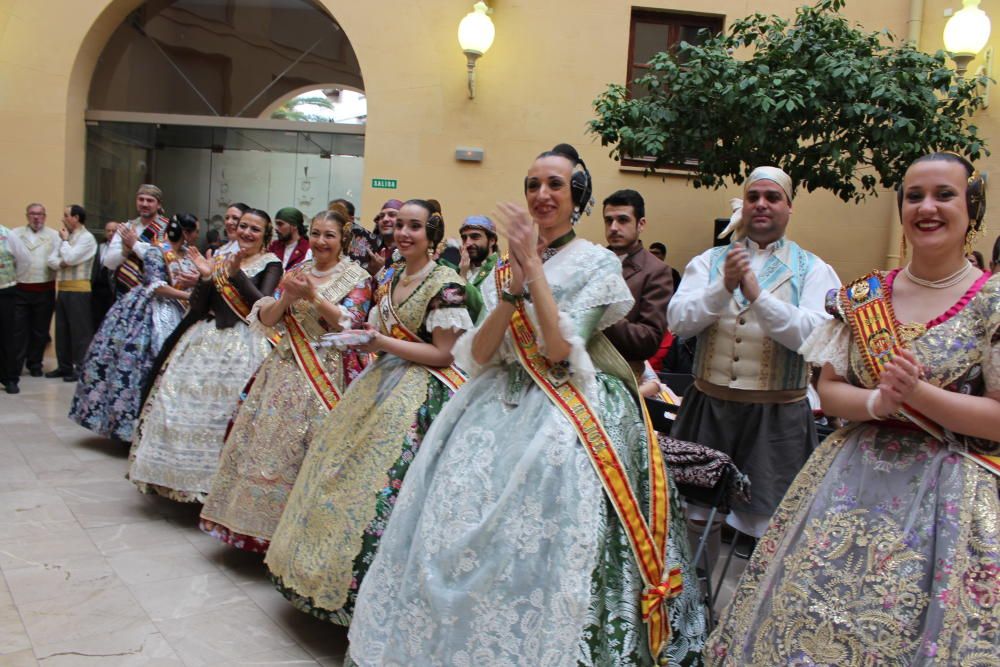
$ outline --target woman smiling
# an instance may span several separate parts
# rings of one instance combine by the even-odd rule
[[[371,562],[410,465],[434,419],[465,378],[453,367],[452,347],[460,334],[473,326],[465,308],[465,282],[453,270],[431,261],[431,252],[444,235],[444,221],[438,208],[427,200],[413,199],[402,205],[395,220],[394,241],[404,260],[381,273],[376,306],[371,310],[369,326],[360,350],[380,355],[351,386],[315,433],[264,561],[279,589],[297,608],[343,626],[350,622],[357,590]]]
[[[315,431],[341,398],[346,389],[367,364],[368,355],[357,350],[341,350],[334,346],[316,347],[324,334],[362,327],[370,307],[372,291],[369,273],[343,254],[350,241],[350,225],[341,211],[327,211],[313,218],[308,236],[312,257],[284,275],[277,299],[265,296],[256,302],[250,315],[251,327],[277,328],[283,337],[256,374],[234,419],[202,514],[201,529],[239,549],[261,552],[266,551]]]
[[[134,434],[129,477],[144,493],[155,493],[183,502],[203,502],[217,467],[226,427],[243,386],[261,364],[270,349],[265,335],[248,327],[247,318],[254,304],[263,296],[272,294],[283,272],[279,258],[263,251],[273,231],[268,213],[251,208],[242,215],[236,231],[237,250],[208,261],[193,247],[188,251],[201,276],[190,297],[190,312],[161,355],[166,359],[144,405]]]

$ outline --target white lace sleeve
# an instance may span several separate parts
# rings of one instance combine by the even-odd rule
[[[273,327],[266,326],[259,320],[260,310],[265,306],[270,304],[277,303],[275,298],[268,296],[264,296],[257,300],[252,307],[247,319],[251,330],[261,334],[266,337],[270,337],[273,333],[285,334],[285,327],[280,321]]]
[[[479,375],[488,367],[495,364],[498,360],[497,353],[490,361],[485,364],[480,364],[476,362],[473,354],[473,343],[480,327],[466,329],[458,339],[453,347],[452,352],[456,365],[463,370],[471,377],[475,377]]]
[[[798,351],[810,364],[821,367],[825,364],[830,364],[839,377],[846,377],[848,373],[850,330],[847,325],[837,319],[830,319],[814,329]]]
[[[425,324],[427,331],[432,332],[436,329],[449,329],[455,331],[467,331],[473,328],[473,324],[467,310],[463,307],[447,307],[435,309],[429,312],[426,317]]]
[[[586,341],[578,334],[578,323],[561,311],[559,317],[560,332],[565,340],[570,344],[570,352],[567,361],[573,377],[574,384],[582,389],[587,396],[592,400],[596,398],[596,369],[586,347]],[[544,353],[545,350],[544,337],[539,327],[539,346]]]
[[[381,330],[381,318],[377,304],[373,304],[368,314],[368,323],[378,330]]]

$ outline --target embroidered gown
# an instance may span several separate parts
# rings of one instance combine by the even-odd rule
[[[424,367],[384,352],[357,378],[315,433],[264,560],[277,586],[297,608],[340,625],[349,625],[358,588],[370,565],[404,479],[430,425],[451,396],[451,390]],[[452,269],[437,265],[406,300],[394,308],[401,322],[426,343],[435,328],[466,331],[473,325],[465,308],[464,282]],[[391,297],[387,292],[370,314],[370,322],[388,335],[386,311]]]
[[[241,549],[264,553],[278,523],[310,442],[329,411],[317,395],[293,353],[286,326],[280,320],[276,328],[282,335],[281,341],[251,380],[224,445],[219,466],[202,513],[201,528],[224,542]],[[372,298],[371,279],[366,270],[351,260],[344,258],[316,289],[320,296],[340,305],[344,314],[339,324],[342,329],[360,329],[367,317]],[[340,351],[332,346],[315,350],[316,357],[341,396],[366,365],[368,354],[354,350]],[[297,320],[311,343],[330,330],[313,304],[299,300],[287,311]],[[275,300],[265,296],[257,302],[249,318],[253,327],[264,327],[257,318],[260,307]],[[311,259],[285,274],[308,273],[314,264]]]
[[[135,422],[140,412],[142,392],[164,340],[180,322],[185,307],[175,299],[157,296],[154,292],[158,287],[170,285],[173,276],[180,270],[196,270],[184,256],[151,244],[145,255],[143,263],[143,282],[130,290],[115,302],[103,320],[88,350],[75,391],[69,414],[70,419],[102,436],[126,442],[131,442]]]
[[[200,280],[190,297],[190,311],[161,354],[165,359],[142,409],[133,438],[129,478],[145,493],[153,492],[181,502],[203,502],[217,467],[227,424],[235,409],[242,388],[267,356],[270,346],[263,334],[250,328],[227,304],[211,280]],[[250,308],[261,296],[273,294],[282,273],[281,261],[274,254],[266,253],[249,262],[230,282]]]
[[[798,475],[757,547],[729,607],[706,647],[706,661],[713,665],[1000,665],[1000,506],[997,477],[956,452],[961,446],[992,455],[1000,454],[1000,443],[948,433],[946,445],[912,425],[891,421],[853,423],[829,436]],[[950,391],[976,395],[1000,390],[1000,276],[983,275],[951,310],[926,325],[907,326],[915,335],[909,346],[924,368],[926,381]],[[800,351],[814,364],[828,363],[854,386],[876,387],[834,300],[828,298],[828,308],[836,318],[814,332]],[[887,276],[890,294],[895,271]]]
[[[371,569],[362,585],[350,633],[350,657],[360,666],[543,665],[547,667],[653,665],[639,603],[644,586],[626,535],[574,427],[520,366],[509,331],[495,356],[482,367],[472,359],[474,330],[465,333],[456,346],[456,361],[473,376],[435,421],[412,467]],[[598,370],[585,345],[593,334],[620,320],[634,303],[617,258],[610,251],[578,238],[545,262],[544,270],[559,309],[561,331],[573,347],[568,362],[575,381],[597,411],[643,508],[649,508],[647,436],[637,404],[622,380]],[[683,568],[685,592],[669,606],[673,640],[667,651],[670,664],[695,663],[704,642],[705,625],[693,569],[689,567],[682,509],[673,501],[667,566]],[[495,309],[499,300],[493,276],[482,283],[486,311]]]

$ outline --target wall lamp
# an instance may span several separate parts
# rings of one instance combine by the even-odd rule
[[[492,45],[495,35],[495,28],[489,16],[492,11],[483,1],[474,3],[473,11],[467,14],[461,21],[458,28],[458,39],[463,52],[467,58],[468,91],[470,100],[475,97],[475,66],[477,59],[483,55]]]
[[[944,29],[943,38],[945,47],[956,64],[956,73],[960,76],[964,75],[971,60],[981,51],[988,41],[991,29],[991,21],[984,11],[979,8],[980,0],[963,0],[963,8],[952,15],[947,22]]]

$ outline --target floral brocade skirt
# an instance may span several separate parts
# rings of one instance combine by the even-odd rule
[[[144,493],[155,493],[182,502],[204,502],[218,465],[227,425],[237,405],[241,391],[268,354],[270,346],[264,337],[244,324],[218,330],[214,321],[203,320],[195,324],[180,338],[159,375],[142,410],[133,441],[129,477]]]
[[[320,619],[345,626],[350,624],[359,588],[372,562],[406,475],[434,419],[451,396],[450,390],[425,370],[385,354],[356,379],[316,432],[264,560],[277,589],[297,608]]]
[[[211,491],[202,511],[201,529],[215,537],[239,549],[261,553],[265,552],[283,511],[309,445],[317,429],[328,413],[315,394],[294,358],[274,350],[249,383],[223,447],[218,470],[212,481]]]
[[[707,665],[892,665],[1000,665],[1000,503],[996,477],[922,433],[883,425],[859,424],[834,433],[817,450],[793,483],[749,563],[731,604],[706,646]]]

